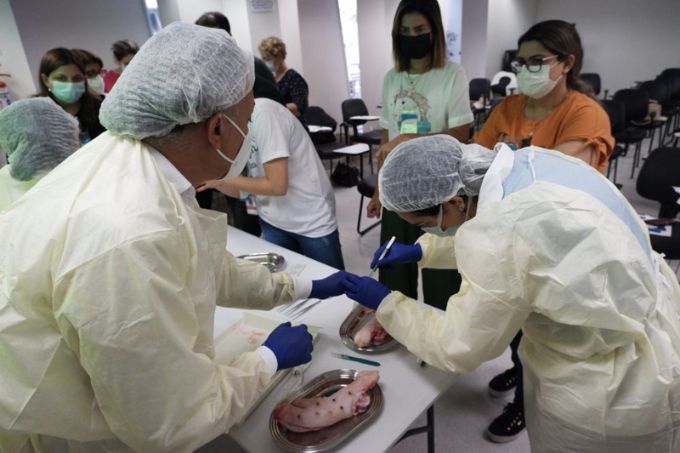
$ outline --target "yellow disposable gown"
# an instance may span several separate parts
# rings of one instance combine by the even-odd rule
[[[11,177],[10,172],[10,165],[8,164],[0,169],[0,211],[2,211],[36,184],[40,178],[34,178],[28,181],[18,181]]]
[[[262,266],[237,259],[225,251],[227,225],[225,215],[185,204],[174,186],[167,181],[147,147],[138,141],[116,138],[105,132],[45,177],[30,191],[0,216],[0,417],[0,452],[96,452],[121,451],[160,452],[189,452],[228,430],[253,403],[272,377],[259,353],[244,353],[229,364],[213,361],[213,320],[216,304],[265,309],[294,299],[294,281],[287,273],[271,274]]]
[[[464,281],[459,292],[450,298],[445,312],[421,304],[394,291],[380,305],[376,316],[388,332],[417,356],[437,367],[462,374],[503,353],[520,328],[524,334],[519,351],[524,367],[526,421],[533,452],[585,453],[680,452],[680,290],[675,276],[660,256],[651,250],[644,224],[636,226],[643,233],[644,243],[607,206],[589,193],[552,182],[536,180],[525,188],[503,197],[503,181],[513,167],[513,153],[506,146],[499,154],[484,180],[477,216],[461,226],[454,238],[421,237],[423,267],[458,268]],[[620,202],[619,208],[638,224],[640,220],[615,187],[582,162],[564,156],[564,167],[582,166],[575,175],[602,180],[595,189]],[[555,158],[555,153],[535,149],[536,156]]]

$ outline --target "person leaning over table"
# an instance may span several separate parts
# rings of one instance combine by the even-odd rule
[[[492,149],[497,142],[506,142],[517,148],[533,145],[556,150],[581,159],[601,172],[605,172],[614,144],[608,115],[593,95],[589,86],[579,78],[583,60],[583,50],[580,38],[574,25],[560,20],[551,20],[535,24],[519,38],[517,58],[511,63],[516,74],[521,94],[507,97],[492,112],[488,120],[474,139],[475,143]],[[499,397],[514,391],[514,399],[488,427],[487,437],[496,442],[506,442],[515,439],[524,428],[524,416],[522,386],[522,364],[516,352],[522,336],[521,330],[510,345],[513,367],[494,377],[489,384],[490,396]]]
[[[0,211],[5,209],[29,190],[46,174],[80,147],[78,122],[49,98],[31,98],[15,102],[0,111],[0,150],[4,150],[10,162],[0,169]]]
[[[680,452],[680,314],[680,286],[662,256],[651,249],[646,226],[616,187],[582,160],[534,146],[514,151],[502,143],[496,147],[497,154],[478,145],[464,145],[447,135],[414,139],[397,147],[386,160],[379,176],[381,202],[386,208],[429,231],[413,245],[394,244],[384,259],[379,259],[383,246],[376,252],[372,265],[383,267],[402,262],[418,262],[422,267],[458,268],[464,279],[459,292],[450,298],[445,312],[426,306],[367,277],[351,276],[347,296],[376,311],[377,319],[392,337],[432,366],[463,374],[502,354],[520,328],[525,332],[518,352],[524,365],[524,386],[527,430],[533,452],[625,453],[646,451]]]
[[[263,309],[308,296],[322,298],[340,294],[345,273],[310,282],[284,273],[270,274],[263,266],[237,259],[225,250],[227,227],[225,215],[197,207],[193,187],[208,179],[239,175],[247,159],[247,123],[253,107],[253,61],[226,32],[177,22],[149,38],[102,104],[101,120],[108,130],[55,169],[0,215],[0,384],[4,395],[0,402],[0,450],[28,452],[63,451],[112,452],[134,451],[151,452],[192,451],[228,430],[260,395],[276,370],[307,362],[311,359],[312,339],[305,326],[279,325],[256,351],[243,353],[227,364],[214,361],[213,326],[216,304]]]
[[[395,67],[386,73],[383,84],[383,106],[381,119],[382,137],[378,161],[378,169],[382,160],[392,149],[402,142],[427,134],[446,133],[464,142],[470,138],[473,116],[470,108],[467,79],[463,68],[455,63],[447,61],[446,43],[440,9],[436,0],[402,0],[397,7],[392,28],[392,46]],[[367,207],[367,217],[381,217],[382,211],[380,239],[382,244],[394,235],[397,241],[411,243],[422,234],[421,228],[409,224],[390,211],[381,209],[378,187],[373,196]],[[442,308],[450,296],[459,289],[460,277],[455,270],[426,269],[422,273],[422,289],[425,303]],[[379,272],[380,281],[390,288],[416,298],[418,293],[418,267],[411,264],[395,266],[392,272]]]

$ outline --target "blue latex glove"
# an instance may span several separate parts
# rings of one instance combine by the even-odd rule
[[[311,298],[325,299],[331,297],[338,296],[345,293],[348,282],[352,275],[344,271],[339,271],[326,278],[312,281],[312,289],[310,295]]]
[[[391,291],[381,283],[369,277],[361,277],[357,280],[353,279],[348,281],[350,287],[345,293],[348,297],[358,302],[364,306],[371,309],[376,310],[385,297],[389,295]]]
[[[382,269],[392,269],[392,264],[418,262],[422,257],[422,249],[419,244],[409,245],[397,243],[394,243],[383,260],[377,261],[385,249],[388,243],[386,242],[375,252],[370,266],[373,270],[376,266]]]
[[[311,353],[313,349],[313,338],[304,324],[292,327],[290,321],[279,325],[274,329],[262,345],[268,348],[273,352],[277,359],[278,365],[277,371],[283,369],[292,367],[306,363],[311,360]]]

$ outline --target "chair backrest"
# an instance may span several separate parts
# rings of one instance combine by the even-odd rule
[[[668,95],[670,99],[680,99],[680,74],[674,75],[671,73],[668,73],[660,75],[655,79],[658,81],[666,84],[668,89]]]
[[[625,119],[626,123],[633,121],[642,121],[647,117],[649,110],[649,98],[646,92],[638,89],[623,89],[616,92],[613,99],[624,104],[625,112]]]
[[[652,80],[643,82],[639,84],[637,88],[647,93],[650,100],[655,100],[661,104],[665,104],[669,98],[669,87],[667,83],[662,79],[660,80]]]
[[[625,123],[625,105],[620,101],[612,99],[608,100],[603,100],[602,104],[608,114],[610,121],[611,127],[611,131],[612,135],[616,134],[624,130],[626,126]]]
[[[354,99],[347,99],[341,103],[341,107],[343,118],[343,122],[347,123],[352,116],[364,115],[368,115],[368,110],[363,100],[358,98]],[[366,121],[362,121],[360,122],[356,122],[356,124],[362,124]]]
[[[668,76],[680,77],[680,68],[667,68],[662,71],[660,75],[661,77]]]
[[[596,96],[599,96],[601,89],[601,79],[599,74],[595,73],[580,73],[580,78],[591,86]]]
[[[680,185],[680,148],[659,148],[652,151],[644,162],[638,176],[636,185],[636,189],[639,195],[645,198],[659,202],[662,206],[662,212],[664,207],[674,207],[680,195],[672,188]]]
[[[308,132],[314,144],[319,145],[328,143],[332,143],[336,141],[335,132],[338,123],[319,106],[308,106],[301,117],[302,122],[307,126]],[[313,132],[310,131],[310,126],[319,126],[331,128],[332,130]]]
[[[470,100],[475,101],[479,99],[483,96],[489,99],[491,92],[490,88],[491,86],[490,80],[485,78],[472,78],[469,83],[469,96]],[[508,83],[510,81],[508,77]]]

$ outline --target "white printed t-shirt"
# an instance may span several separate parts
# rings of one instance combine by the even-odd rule
[[[383,105],[380,126],[389,131],[389,141],[404,133],[413,133],[424,134],[441,132],[473,122],[473,115],[470,107],[468,81],[462,67],[452,62],[447,62],[443,68],[434,69],[422,74],[409,74],[405,71],[397,72],[394,68],[387,72],[383,84]]]
[[[312,238],[322,237],[332,233],[337,229],[335,213],[335,200],[333,190],[322,163],[307,131],[297,118],[286,108],[270,99],[257,98],[252,116],[252,130],[253,144],[248,165],[248,173],[250,177],[265,177],[263,164],[281,158],[288,158],[288,192],[282,196],[267,196],[255,195],[258,214],[265,222],[285,231]]]

